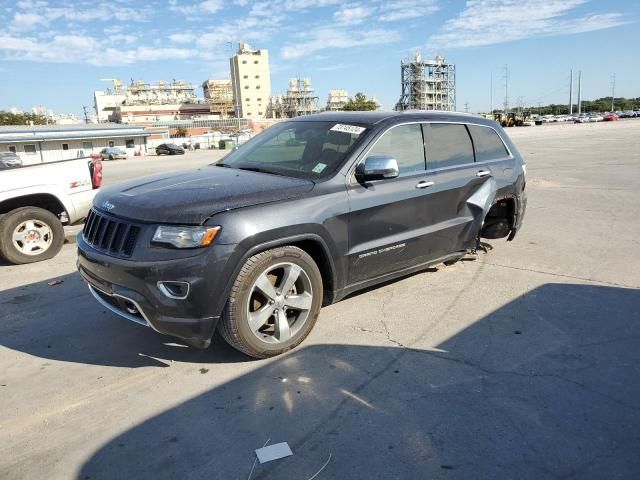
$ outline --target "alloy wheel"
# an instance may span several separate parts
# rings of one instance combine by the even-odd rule
[[[247,316],[250,329],[257,338],[264,342],[276,344],[285,342],[297,334],[304,325],[309,317],[313,299],[313,293],[310,279],[307,273],[297,264],[287,262],[270,266],[259,275],[252,286],[247,303]]]

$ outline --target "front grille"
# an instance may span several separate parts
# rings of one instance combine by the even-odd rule
[[[92,209],[87,218],[83,230],[83,236],[85,241],[94,248],[111,254],[128,257],[131,256],[140,232],[140,227],[132,224],[128,222],[104,215]]]

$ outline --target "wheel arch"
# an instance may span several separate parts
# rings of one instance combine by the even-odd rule
[[[32,194],[27,194],[0,201],[0,216],[8,213],[18,208],[27,207],[34,207],[41,208],[50,212],[59,218],[63,214],[69,215],[69,212],[59,198],[50,193],[36,193]]]
[[[334,293],[338,287],[338,273],[329,247],[325,241],[320,235],[311,233],[282,237],[271,240],[259,242],[253,245],[245,251],[237,262],[236,266],[225,287],[223,299],[228,297],[234,282],[241,269],[248,259],[254,255],[274,248],[286,246],[294,246],[300,248],[313,258],[320,271],[323,282],[323,305],[331,304],[334,300]]]
[[[480,237],[485,238],[494,239],[507,237],[507,240],[511,240],[516,227],[518,207],[516,194],[507,194],[505,195],[497,196],[484,219],[483,225],[480,231]]]

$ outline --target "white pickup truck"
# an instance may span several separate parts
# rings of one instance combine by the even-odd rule
[[[64,242],[64,225],[74,225],[84,220],[102,181],[102,166],[100,158],[78,158],[76,159],[10,168],[0,168],[0,255],[10,262],[16,264],[32,263],[54,257],[60,250]]]

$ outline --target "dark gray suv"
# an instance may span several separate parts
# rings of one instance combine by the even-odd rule
[[[202,348],[209,345],[216,328],[232,346],[254,357],[274,356],[295,347],[307,336],[315,324],[321,306],[334,302],[357,290],[442,262],[454,262],[479,244],[481,238],[512,240],[521,225],[525,209],[525,161],[497,122],[474,116],[450,113],[353,113],[315,114],[278,123],[229,154],[222,162],[193,171],[157,175],[101,190],[78,241],[78,268],[98,302],[124,317]]]

